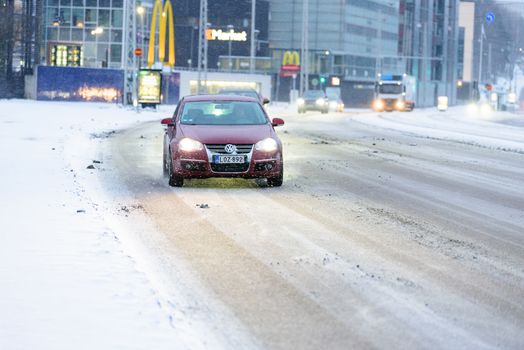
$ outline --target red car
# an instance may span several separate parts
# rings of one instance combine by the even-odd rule
[[[276,118],[270,121],[263,107],[257,99],[243,96],[201,95],[185,97],[179,103],[172,118],[164,119],[161,123],[167,126],[164,143],[164,158],[163,162],[164,174],[168,179],[171,186],[182,187],[185,179],[219,177],[266,178],[269,186],[281,186],[283,182],[283,168],[282,145],[273,127],[285,124],[282,119]]]

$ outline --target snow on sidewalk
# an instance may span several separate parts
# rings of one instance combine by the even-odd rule
[[[85,190],[77,180],[77,175],[67,160],[72,150],[64,147],[76,144],[74,138],[125,127],[148,120],[158,120],[173,109],[169,107],[165,113],[146,112],[138,114],[114,105],[63,103],[46,103],[31,101],[0,101],[0,159],[2,167],[0,187],[0,349],[181,349],[218,348],[218,344],[206,343],[206,332],[184,320],[174,307],[167,305],[144,273],[139,272],[132,257],[128,256],[117,236],[107,225],[93,203],[83,194]]]

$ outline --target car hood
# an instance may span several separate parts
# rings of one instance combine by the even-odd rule
[[[197,140],[205,144],[254,144],[261,140],[272,136],[272,127],[270,124],[262,125],[229,125],[225,126],[195,125],[186,125],[180,124],[180,130],[183,137],[188,137],[192,139]]]

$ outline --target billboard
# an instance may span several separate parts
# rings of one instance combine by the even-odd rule
[[[162,75],[160,70],[140,70],[138,74],[138,103],[143,104],[161,104]]]
[[[124,86],[124,74],[123,70],[105,69],[77,68],[73,67],[61,67],[39,66],[37,70],[37,100],[58,101],[76,101],[117,103],[122,101]]]

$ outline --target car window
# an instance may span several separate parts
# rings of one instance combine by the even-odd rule
[[[267,124],[268,120],[259,104],[254,102],[234,101],[203,101],[201,102],[188,102],[184,104],[182,114],[180,120],[182,124],[199,125],[260,125]]]

